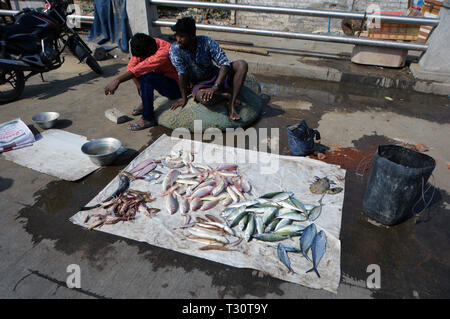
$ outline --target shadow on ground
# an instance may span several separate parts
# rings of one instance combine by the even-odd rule
[[[0,177],[0,192],[4,191],[8,189],[12,186],[14,182],[13,180],[8,178],[4,178]]]
[[[40,84],[26,84],[24,92],[21,98],[36,98],[40,100],[45,100],[60,95],[69,91],[75,90],[75,86],[82,84],[95,84],[99,78],[106,78],[118,74],[120,69],[126,64],[118,63],[111,65],[103,66],[103,75],[98,75],[92,71],[61,80],[53,80],[48,82],[44,82]]]

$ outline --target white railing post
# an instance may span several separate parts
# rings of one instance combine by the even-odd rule
[[[160,28],[152,25],[152,22],[158,19],[157,7],[155,5],[151,5],[150,1],[146,0],[127,0],[127,12],[130,26],[133,34],[138,33],[143,33],[148,34],[154,37],[158,37],[161,36]]]
[[[440,10],[439,15],[440,21],[438,26],[434,30],[427,41],[428,49],[421,58],[418,65],[413,65],[411,68],[415,77],[424,80],[443,82],[450,82],[450,0],[443,0],[443,6]]]

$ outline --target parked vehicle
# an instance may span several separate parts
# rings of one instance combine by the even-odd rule
[[[67,16],[74,12],[67,12],[68,3],[60,1],[46,1],[45,8],[39,10],[26,8],[15,15],[15,21],[12,25],[0,25],[0,103],[12,102],[20,97],[24,89],[26,80],[32,76],[58,69],[64,62],[64,58],[61,56],[66,47],[82,62],[87,64],[97,74],[102,74],[102,69],[94,58],[90,49],[76,32],[66,24]]]

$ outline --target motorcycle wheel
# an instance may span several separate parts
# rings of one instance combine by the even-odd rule
[[[8,103],[13,101],[19,98],[23,92],[25,86],[25,82],[24,75],[23,71],[10,70],[6,70],[0,69],[0,103]]]
[[[103,73],[102,69],[98,63],[92,55],[89,55],[86,60],[86,64],[96,73],[98,74],[102,74]]]
[[[79,41],[79,40],[73,37],[68,40],[68,47],[71,52],[78,58],[81,60],[79,61],[85,62],[94,72],[98,74],[102,74],[103,73],[102,69],[98,63],[94,58]]]

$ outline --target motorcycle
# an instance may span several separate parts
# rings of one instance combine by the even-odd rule
[[[46,0],[46,6],[41,10],[27,8],[15,14],[15,22],[10,25],[0,25],[0,103],[7,103],[19,99],[24,89],[26,80],[37,74],[42,74],[59,68],[64,62],[64,57],[61,56],[66,47],[82,62],[87,64],[97,74],[102,74],[102,69],[92,55],[92,51],[75,31],[67,23],[67,17],[74,12],[67,12],[68,4],[62,1]],[[26,76],[24,72],[29,72]]]

